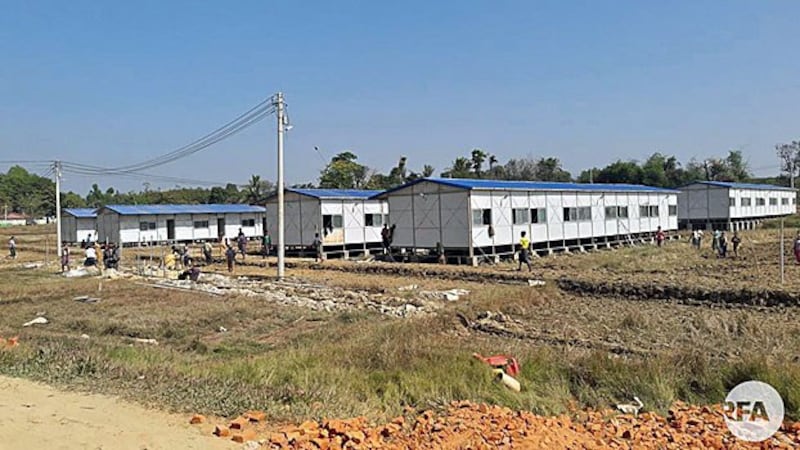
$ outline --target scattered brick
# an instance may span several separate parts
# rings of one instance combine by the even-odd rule
[[[226,437],[230,436],[231,432],[229,428],[223,425],[217,425],[214,430],[213,434],[219,437]]]
[[[239,417],[235,419],[229,424],[229,428],[232,430],[241,430],[245,428],[245,427],[249,422],[249,420],[245,417]]]
[[[195,424],[201,424],[205,422],[206,420],[205,416],[197,414],[196,414],[190,419],[189,423],[194,425]]]

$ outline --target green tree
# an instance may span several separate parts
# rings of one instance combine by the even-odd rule
[[[781,164],[781,171],[786,174],[788,179],[794,179],[800,170],[800,141],[793,141],[789,143],[779,144],[775,146],[777,156],[779,157]]]
[[[474,171],[476,178],[481,178],[483,174],[482,168],[483,164],[487,157],[487,153],[480,149],[477,148],[472,150],[471,155],[471,166]]]
[[[446,171],[442,172],[441,176],[447,178],[473,178],[473,174],[472,169],[473,166],[469,159],[462,157],[458,157],[453,163],[451,167]]]
[[[741,182],[749,180],[751,177],[748,164],[744,159],[741,151],[737,150],[731,150],[724,161],[728,169],[728,171],[733,181]]]
[[[333,189],[361,189],[365,187],[367,181],[368,171],[367,167],[357,162],[357,156],[351,152],[347,151],[338,154],[333,157],[330,162],[321,173],[319,183],[320,188]]]
[[[597,183],[615,183],[642,184],[643,176],[643,169],[634,161],[623,161],[619,160],[599,170],[594,173],[594,181]]]
[[[248,183],[245,187],[243,193],[243,201],[252,205],[258,205],[265,204],[267,198],[275,188],[269,181],[264,180],[263,181],[259,175],[252,175]]]
[[[568,182],[572,180],[572,176],[568,171],[564,170],[560,161],[559,158],[549,157],[537,159],[533,179],[539,181],[564,182]]]

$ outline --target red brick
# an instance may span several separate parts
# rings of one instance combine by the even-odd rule
[[[213,434],[220,437],[226,437],[230,436],[231,433],[229,428],[225,426],[221,425],[217,425],[214,430]]]
[[[205,422],[206,418],[202,415],[197,414],[193,416],[192,417],[189,422],[191,424],[200,424]]]
[[[238,443],[244,443],[250,441],[256,440],[256,434],[254,430],[247,430],[240,433],[237,433],[233,435],[231,440]]]
[[[229,428],[233,430],[240,430],[244,429],[245,425],[247,425],[249,421],[247,418],[243,417],[239,417],[235,419],[229,424]]]

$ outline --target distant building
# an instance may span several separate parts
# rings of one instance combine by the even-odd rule
[[[7,212],[9,213],[4,213],[2,217],[0,217],[0,226],[6,227],[9,226],[14,226],[27,225],[29,218],[24,214],[12,212]]]
[[[311,247],[317,232],[323,241],[323,250],[329,254],[338,254],[346,257],[356,254],[367,253],[369,249],[381,247],[381,230],[386,220],[388,212],[386,201],[371,198],[381,191],[342,189],[302,189],[286,188],[285,193],[285,247],[299,249]],[[276,243],[277,223],[277,194],[273,194],[267,201],[267,228],[273,236],[273,243]]]
[[[704,181],[698,181],[679,188],[680,192],[678,199],[679,209],[678,216],[681,228],[722,229],[732,230],[751,229],[764,219],[796,214],[796,190],[786,187],[762,184]]]
[[[162,242],[179,242],[215,240],[225,237],[235,239],[240,229],[249,238],[262,237],[265,220],[265,209],[260,206],[229,204],[199,204],[197,205],[107,205],[97,210],[97,228],[100,241],[116,242],[125,245]]]
[[[504,181],[479,179],[423,178],[379,194],[375,198],[388,200],[390,222],[397,225],[393,245],[411,252],[435,250],[440,244],[448,257],[465,258],[474,265],[481,258],[513,255],[521,232],[525,231],[535,251],[546,254],[561,251],[593,249],[619,243],[649,241],[659,226],[665,231],[677,230],[677,191],[640,185],[559,183],[554,182]]]
[[[62,233],[62,238],[65,242],[74,243],[89,240],[93,241],[97,240],[96,213],[94,208],[67,208],[62,211],[62,223],[61,227]]]

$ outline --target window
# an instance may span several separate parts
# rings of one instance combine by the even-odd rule
[[[483,225],[492,225],[492,218],[491,209],[473,209],[472,212],[473,220],[473,224],[478,226]]]
[[[619,218],[627,218],[629,217],[628,212],[628,207],[626,206],[619,206],[617,209],[617,214]]]
[[[371,214],[367,213],[369,214],[365,214],[364,222],[365,226],[379,227],[383,225],[383,214]]]
[[[526,224],[530,223],[530,210],[526,208],[513,208],[513,224],[517,225],[522,224]]]
[[[659,206],[655,205],[640,205],[640,218],[655,217],[659,217]]]
[[[752,203],[752,199],[748,197],[749,198],[744,198],[744,197],[740,199],[742,208],[743,207],[750,207]]]
[[[565,222],[578,221],[584,221],[591,220],[591,207],[563,207],[564,220]]]
[[[765,198],[756,198],[756,206],[765,206]]]
[[[140,222],[140,231],[144,231],[155,230],[156,228],[156,223],[154,222]]]
[[[781,198],[781,205],[785,206],[789,204],[789,199],[787,198]]]
[[[792,204],[795,205],[796,205],[796,198],[792,198]]]
[[[538,224],[543,224],[547,222],[546,208],[533,208],[530,210],[531,218],[531,223]]]
[[[734,197],[730,197],[729,200],[729,206],[733,207],[734,206],[736,205],[736,199]]]
[[[668,208],[668,215],[671,216],[677,216],[677,205],[669,205]]]
[[[342,228],[343,222],[342,215],[323,215],[323,229],[329,232],[335,229]]]
[[[203,220],[205,221],[194,221],[194,223],[193,225],[195,229],[198,229],[209,228],[209,221],[207,220]]]
[[[605,209],[605,218],[608,219],[612,219],[617,218],[618,214],[618,207],[614,206],[606,206]]]
[[[241,222],[241,226],[244,227],[254,227],[255,225],[255,219],[243,219]]]
[[[769,198],[769,205],[772,206],[777,206],[778,204],[778,199],[776,198]]]

